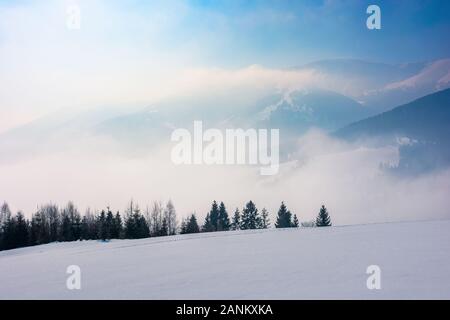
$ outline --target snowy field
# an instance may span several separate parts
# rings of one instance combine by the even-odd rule
[[[313,229],[263,230],[199,234],[137,240],[118,240],[105,243],[94,241],[67,243],[58,243],[0,252],[0,299],[316,299],[342,298],[381,299],[450,298],[450,221],[433,221],[377,224]],[[70,265],[78,265],[81,269],[81,290],[68,290],[66,286],[66,268]],[[369,265],[378,265],[381,269],[381,290],[368,290],[366,284],[367,277],[366,270]]]

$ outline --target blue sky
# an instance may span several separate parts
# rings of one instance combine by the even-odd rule
[[[296,66],[316,60],[332,58],[355,58],[386,62],[406,62],[437,59],[450,56],[450,43],[447,39],[450,32],[450,0],[391,0],[387,1],[345,0],[261,0],[236,0],[146,1],[140,0],[118,1],[104,1],[92,0],[91,3],[101,3],[113,14],[127,13],[139,19],[117,20],[104,18],[96,25],[106,24],[103,34],[96,34],[98,41],[125,45],[131,49],[145,50],[147,43],[158,44],[158,48],[165,52],[190,49],[196,52],[195,64],[223,67],[240,67],[253,64],[275,67]],[[382,14],[382,30],[368,30],[364,24],[367,18],[366,9],[369,4],[379,4]],[[157,39],[148,37],[149,29],[139,21],[147,19],[151,22],[156,16],[162,17]],[[83,10],[84,21],[98,20],[94,14],[90,15],[89,1],[65,0],[66,4],[79,4]],[[39,1],[0,1],[0,8],[37,5]]]
[[[264,25],[246,30],[236,27],[236,38],[242,43],[249,41],[248,49],[265,61],[270,61],[271,55],[278,56],[279,63],[293,64],[316,59],[340,57],[349,57],[389,62],[401,62],[436,58],[448,56],[450,51],[450,42],[446,40],[450,32],[450,23],[448,16],[450,9],[450,1],[360,1],[298,1],[282,2],[283,6],[273,6],[275,11],[286,14],[292,14],[293,18],[288,21],[278,21],[272,24]],[[370,3],[376,3],[380,6],[382,14],[382,30],[368,30],[365,25],[367,16],[365,12],[367,7]],[[259,55],[258,50],[265,53]],[[242,37],[237,36],[243,31]],[[272,7],[267,3],[266,8]],[[251,13],[252,7],[247,9]]]
[[[317,0],[293,1],[232,1],[193,0],[186,3],[189,9],[179,22],[178,27],[166,35],[171,41],[204,41],[203,59],[214,65],[241,66],[251,64],[260,64],[273,67],[286,67],[326,58],[356,58],[387,62],[406,62],[449,57],[450,43],[447,39],[450,32],[450,22],[448,17],[450,10],[450,1],[428,0],[365,1],[357,0],[335,0],[321,1]],[[382,14],[382,30],[368,30],[365,23],[367,18],[366,9],[369,4],[376,4],[380,6]],[[144,13],[156,9],[142,1],[135,1],[129,4]],[[171,6],[166,3],[164,10]],[[196,43],[200,48],[202,43]]]

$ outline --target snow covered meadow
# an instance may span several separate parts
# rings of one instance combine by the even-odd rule
[[[90,241],[49,244],[0,252],[0,299],[335,299],[450,299],[450,220],[389,223],[318,228],[295,228],[205,233],[133,240],[113,240],[109,242]],[[81,290],[69,290],[65,284],[70,275],[65,272],[70,265],[78,265],[81,271]],[[381,271],[381,289],[369,290],[366,283],[370,275],[365,272],[370,265],[378,265]]]

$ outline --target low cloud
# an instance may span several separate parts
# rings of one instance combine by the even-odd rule
[[[297,214],[302,222],[314,219],[320,206],[324,204],[329,208],[334,223],[338,225],[359,223],[448,218],[450,182],[450,170],[413,177],[399,177],[382,170],[379,163],[398,163],[398,151],[396,147],[371,148],[358,146],[334,139],[319,131],[314,130],[299,138],[296,159],[282,165],[278,175],[267,177],[260,176],[258,166],[174,165],[170,160],[171,145],[167,143],[145,155],[127,155],[118,151],[114,142],[107,139],[89,139],[63,152],[57,152],[18,163],[0,165],[0,174],[2,181],[0,188],[1,199],[9,202],[13,208],[25,210],[28,216],[42,203],[53,202],[62,205],[71,199],[83,210],[88,207],[99,209],[109,206],[122,212],[130,198],[136,200],[142,208],[156,200],[173,200],[181,217],[195,211],[203,218],[213,200],[224,201],[230,213],[237,207],[241,209],[247,200],[252,199],[261,210],[265,206],[271,214],[272,222],[281,201],[285,201],[291,211]]]

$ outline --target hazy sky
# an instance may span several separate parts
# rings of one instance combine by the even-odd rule
[[[260,1],[136,1],[67,0],[63,1],[0,1],[2,13],[1,38],[2,47],[12,43],[38,41],[46,47],[58,40],[55,36],[64,31],[67,5],[78,4],[81,10],[81,30],[75,35],[64,34],[73,45],[86,45],[87,39],[94,40],[95,47],[121,48],[148,54],[169,53],[178,57],[192,54],[192,60],[202,65],[243,67],[252,64],[259,64],[275,67],[285,67],[325,58],[350,57],[389,62],[400,62],[435,59],[448,56],[450,46],[446,38],[450,30],[448,18],[450,3],[445,0],[407,0],[385,1],[346,0]],[[376,32],[366,29],[366,9],[369,4],[380,5],[382,16],[382,29]]]
[[[98,0],[0,1],[0,119],[0,132],[60,108],[98,105],[142,103],[170,95],[174,89],[173,82],[183,70],[196,68],[223,69],[227,70],[244,68],[255,64],[270,68],[281,68],[300,65],[316,60],[331,58],[355,58],[394,63],[437,59],[450,56],[450,44],[447,40],[450,29],[448,16],[450,1],[398,0],[392,1],[329,0],[283,1],[106,1]],[[373,2],[381,6],[382,30],[371,30],[366,29],[366,7]],[[81,10],[80,30],[67,29],[67,9],[76,4]]]

